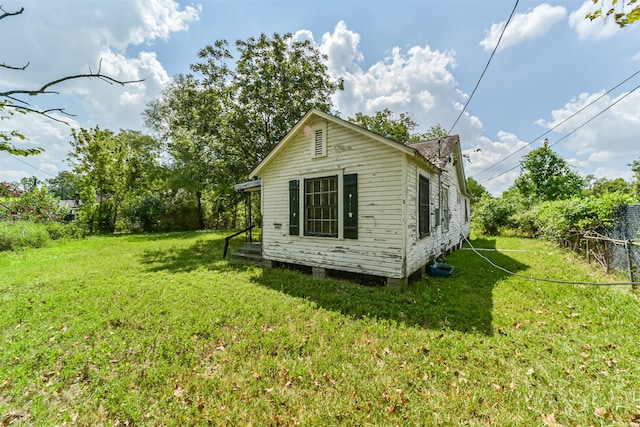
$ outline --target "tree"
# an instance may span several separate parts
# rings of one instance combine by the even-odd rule
[[[606,19],[612,15],[617,24],[622,27],[640,20],[640,5],[639,0],[606,0],[592,0],[595,5],[599,4],[594,11],[587,14],[585,18],[592,21],[598,19]]]
[[[634,174],[634,178],[635,182],[634,183],[635,191],[638,196],[640,196],[640,159],[636,160],[635,160],[630,164],[627,165],[631,167],[631,169]]]
[[[472,177],[468,177],[466,183],[468,191],[471,196],[471,205],[476,205],[481,200],[483,196],[489,196],[489,193],[485,187]]]
[[[83,203],[84,218],[88,223],[91,231],[115,232],[119,218],[124,217],[124,207],[127,206],[129,210],[136,197],[141,197],[153,190],[152,182],[159,174],[160,168],[158,163],[159,153],[159,145],[154,139],[137,131],[122,131],[118,134],[97,128],[72,130],[73,139],[70,143],[72,148],[68,155],[68,160],[73,167],[73,172],[78,178],[79,195]]]
[[[5,120],[16,114],[26,114],[30,113],[41,115],[51,120],[67,124],[67,122],[51,114],[56,113],[68,116],[73,115],[66,112],[64,108],[39,109],[32,107],[30,103],[24,100],[21,96],[35,96],[45,94],[58,94],[51,88],[66,81],[82,79],[98,79],[111,84],[124,85],[143,81],[144,80],[122,81],[101,73],[101,60],[96,73],[91,70],[87,73],[65,76],[43,84],[40,88],[28,89],[16,89],[0,92],[0,120]],[[0,130],[0,151],[4,151],[14,155],[27,156],[42,153],[43,148],[20,149],[9,141],[16,139],[25,140],[24,135],[17,130]],[[10,17],[20,15],[24,12],[24,7],[14,12],[8,12],[0,7],[0,20]],[[16,66],[0,63],[0,68],[17,71],[23,71],[28,68],[29,63],[23,66]]]
[[[514,186],[523,196],[541,201],[567,199],[579,194],[582,187],[583,180],[579,175],[572,171],[566,161],[562,158],[549,147],[548,140],[545,140],[543,147],[536,149],[525,155],[520,162],[521,168],[520,176],[515,181]]]
[[[447,136],[447,134],[440,124],[432,126],[427,133],[416,133],[412,131],[419,125],[414,121],[409,113],[401,113],[397,115],[389,109],[375,112],[373,116],[357,113],[355,117],[348,117],[348,121],[370,131],[400,143],[415,142],[431,139],[435,139]]]
[[[588,175],[584,180],[587,187],[583,190],[583,194],[587,196],[600,196],[617,192],[627,194],[633,194],[633,185],[622,178],[618,178],[613,180],[609,180],[606,178],[601,178],[599,179],[592,175]]]
[[[62,200],[78,199],[79,191],[78,185],[79,177],[71,171],[61,171],[55,177],[46,180],[47,187],[49,191]]]
[[[210,191],[219,204],[235,205],[239,197],[233,190],[233,184],[247,178],[248,174],[273,148],[308,110],[315,108],[325,111],[330,111],[330,96],[336,88],[329,79],[324,57],[309,42],[292,41],[292,34],[280,35],[276,33],[271,37],[265,35],[235,42],[238,58],[232,69],[234,59],[226,40],[219,40],[198,52],[199,62],[190,66],[194,74],[178,75],[160,98],[149,103],[144,115],[147,126],[158,134],[167,147],[174,184],[189,192],[197,203],[200,228],[204,226],[203,197]]]
[[[422,139],[430,140],[435,139],[443,138],[448,136],[448,134],[446,130],[442,127],[440,123],[436,123],[438,124],[431,126],[431,127],[426,133],[422,135]]]

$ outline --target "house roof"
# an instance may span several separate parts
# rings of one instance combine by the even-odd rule
[[[448,136],[443,138],[424,141],[414,143],[402,144],[332,115],[313,108],[299,121],[249,175],[254,178],[259,177],[264,169],[291,140],[310,122],[318,118],[343,126],[405,153],[410,156],[417,158],[423,158],[430,164],[438,170],[444,170],[447,163],[452,162],[457,171],[460,189],[464,194],[468,194],[466,187],[466,180],[463,167],[459,135]]]
[[[249,177],[259,177],[264,168],[272,161],[283,148],[287,146],[290,141],[310,122],[318,118],[324,119],[328,121],[348,128],[356,132],[360,133],[403,152],[409,155],[415,156],[418,154],[416,150],[379,135],[335,116],[316,109],[311,109],[287,134],[260,163],[250,174]]]
[[[405,144],[408,146],[418,151],[422,156],[439,169],[443,170],[448,162],[452,160],[451,156],[454,151],[455,146],[460,144],[459,137],[458,135],[453,135],[442,138]]]

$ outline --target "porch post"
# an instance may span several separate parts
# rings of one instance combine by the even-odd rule
[[[248,202],[248,214],[249,224],[246,226],[251,228],[252,222],[252,192],[250,191],[249,190],[247,198]],[[249,242],[252,242],[252,229],[250,228],[249,231]]]

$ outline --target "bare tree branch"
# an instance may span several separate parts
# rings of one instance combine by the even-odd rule
[[[24,70],[30,65],[29,61],[25,66],[21,67],[11,66],[4,63],[0,63],[0,67],[13,70]]]
[[[51,120],[68,125],[68,122],[53,116],[49,113],[57,112],[66,116],[71,117],[76,117],[76,115],[72,114],[66,112],[64,108],[54,108],[43,110],[39,110],[28,107],[23,106],[19,106],[11,104],[6,104],[3,108],[12,109],[24,113],[33,113],[41,115]]]
[[[0,11],[4,12],[0,15],[0,20],[10,16],[13,16],[22,14],[24,11],[24,7],[22,7],[16,12],[6,12],[0,5]]]
[[[121,81],[107,75],[101,73],[101,66],[102,60],[100,60],[100,64],[97,73],[94,73],[90,70],[89,74],[82,74],[67,76],[54,80],[45,84],[41,88],[34,90],[17,89],[4,92],[0,92],[0,96],[8,97],[19,94],[34,96],[40,94],[59,94],[55,91],[47,91],[48,88],[66,81],[84,78],[96,78],[104,81],[110,84],[118,84],[123,86],[129,84],[143,82],[144,79],[137,80]]]

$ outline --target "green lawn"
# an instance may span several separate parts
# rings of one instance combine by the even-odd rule
[[[358,425],[417,425],[638,426],[640,422],[640,303],[630,289],[542,283],[506,275],[465,249],[447,257],[456,268],[453,277],[413,282],[406,291],[319,279],[289,271],[270,270],[221,259],[224,233],[180,233],[176,234],[105,237],[54,243],[46,248],[0,253],[0,423],[4,425]],[[591,281],[613,280],[561,250],[538,241],[509,238],[476,239],[479,247],[499,249],[482,253],[500,265],[524,274],[564,280]]]

